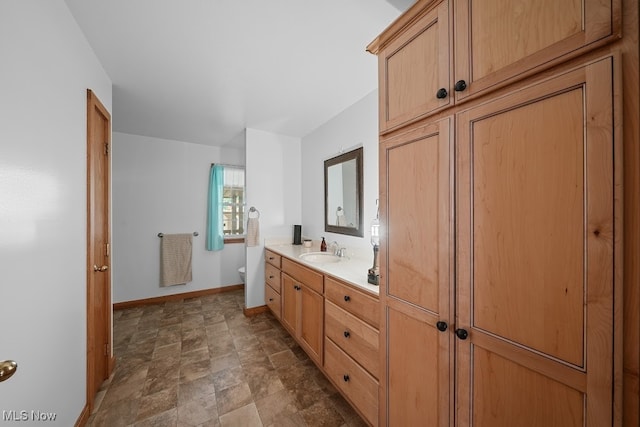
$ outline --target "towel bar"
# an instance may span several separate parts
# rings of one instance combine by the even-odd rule
[[[162,233],[158,233],[157,237],[158,236],[160,238],[161,238],[165,235]],[[200,234],[197,231],[195,232],[193,232],[193,236],[197,236]]]

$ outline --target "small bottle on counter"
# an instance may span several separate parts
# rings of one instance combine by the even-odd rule
[[[322,252],[326,252],[327,250],[327,245],[324,237],[322,237],[321,246],[320,244],[320,249]]]

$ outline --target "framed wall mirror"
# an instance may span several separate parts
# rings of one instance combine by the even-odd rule
[[[325,212],[325,231],[355,236],[363,237],[363,218],[361,209],[363,205],[363,147],[356,149],[324,161]]]

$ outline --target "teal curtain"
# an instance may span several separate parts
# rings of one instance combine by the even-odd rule
[[[224,167],[220,165],[212,165],[210,171],[208,201],[207,226],[206,247],[207,251],[213,251],[222,250],[224,245],[223,218],[222,206],[223,202],[224,176]]]

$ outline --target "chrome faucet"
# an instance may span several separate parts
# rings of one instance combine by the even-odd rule
[[[340,257],[346,257],[346,249],[345,247],[341,247],[339,243],[337,241],[333,241],[329,246],[333,252],[334,255]]]

